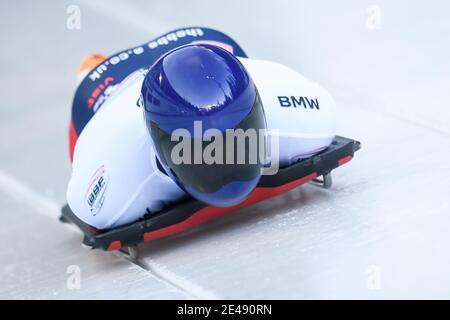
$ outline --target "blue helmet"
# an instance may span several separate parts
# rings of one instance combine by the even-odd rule
[[[265,156],[265,136],[266,122],[263,108],[255,85],[244,67],[234,55],[219,47],[203,44],[193,44],[177,48],[164,55],[151,66],[143,82],[141,93],[147,129],[151,135],[158,159],[165,171],[183,189],[193,197],[210,205],[224,207],[235,205],[246,199],[259,181]]]

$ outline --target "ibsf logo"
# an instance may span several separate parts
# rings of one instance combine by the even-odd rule
[[[293,96],[287,97],[289,96],[279,96],[277,97],[281,107],[295,107],[293,108],[302,107],[306,109],[306,108],[315,109],[319,110],[319,102],[317,98],[314,99],[306,97],[301,96],[297,97]]]
[[[105,169],[102,165],[93,175],[89,182],[87,190],[85,196],[85,202],[88,207],[90,211],[94,216],[98,214],[99,210],[102,208],[105,198],[105,193],[107,186],[108,182],[108,178],[105,173]]]

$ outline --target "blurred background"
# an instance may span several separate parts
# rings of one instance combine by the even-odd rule
[[[12,1],[0,0],[0,98],[0,212],[2,220],[0,227],[0,298],[89,298],[450,298],[450,259],[448,251],[450,223],[449,179],[450,175],[450,63],[450,24],[447,1],[268,1],[48,1]],[[363,148],[351,163],[335,171],[333,189],[324,190],[308,185],[223,218],[184,234],[142,245],[143,255],[138,264],[108,253],[87,250],[81,247],[81,235],[57,222],[59,208],[64,204],[66,187],[70,174],[67,137],[71,103],[76,87],[76,73],[80,60],[89,53],[112,54],[123,49],[141,44],[173,29],[191,25],[215,28],[229,35],[240,44],[250,57],[277,61],[294,69],[328,89],[338,103],[338,134],[362,141]]]

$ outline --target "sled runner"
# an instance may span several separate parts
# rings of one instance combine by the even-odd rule
[[[360,150],[360,143],[354,140],[338,136],[327,149],[316,155],[280,169],[275,175],[262,175],[258,185],[244,202],[236,206],[221,208],[209,206],[192,198],[186,199],[158,212],[147,212],[142,219],[130,224],[111,229],[99,230],[79,220],[67,205],[62,207],[60,221],[75,224],[84,234],[83,244],[94,249],[100,249],[109,251],[120,250],[131,259],[136,258],[137,254],[135,247],[139,243],[156,239],[184,231],[208,221],[252,204],[288,191],[310,181],[318,184],[325,188],[330,188],[332,184],[331,171],[351,160],[355,151]]]

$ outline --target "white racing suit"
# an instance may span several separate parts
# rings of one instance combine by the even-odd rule
[[[86,223],[99,229],[108,229],[136,221],[147,213],[158,212],[166,206],[188,196],[158,165],[150,136],[147,130],[141,108],[137,105],[146,68],[159,57],[173,48],[189,43],[201,42],[219,45],[236,55],[251,76],[259,92],[265,113],[269,136],[276,133],[279,149],[279,166],[283,167],[319,152],[329,146],[335,136],[335,102],[323,88],[285,66],[268,61],[249,59],[238,45],[224,34],[214,30],[196,27],[176,30],[142,46],[123,51],[107,59],[88,73],[78,87],[73,103],[70,136],[71,155],[73,155],[72,172],[67,191],[68,204],[77,217]]]

